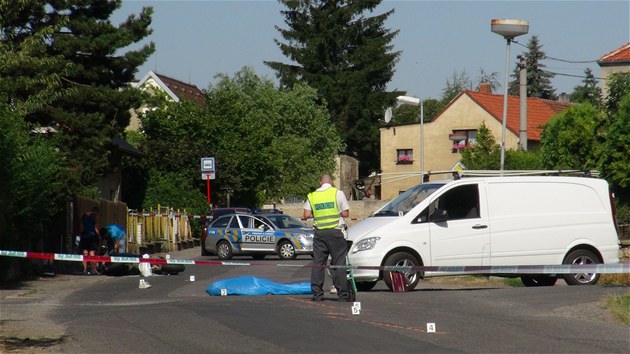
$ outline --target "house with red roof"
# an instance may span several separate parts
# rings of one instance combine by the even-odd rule
[[[195,85],[183,82],[179,80],[151,71],[150,71],[139,81],[132,84],[135,87],[151,93],[163,92],[167,98],[175,102],[179,102],[182,100],[186,100],[191,101],[200,106],[205,106],[205,97],[203,92]],[[137,130],[140,126],[140,122],[135,112],[132,112],[132,116],[127,130]],[[140,111],[146,111],[150,107],[143,107]]]
[[[421,181],[421,162],[423,158],[424,171],[455,171],[463,168],[460,161],[462,151],[465,147],[474,145],[477,132],[483,122],[500,144],[502,132],[503,95],[491,93],[488,88],[480,92],[467,90],[460,93],[431,122],[407,124],[380,128],[381,162],[381,182],[375,194],[380,194],[381,199],[389,199]],[[539,144],[543,125],[556,114],[567,108],[570,104],[536,98],[527,98],[527,127],[528,147],[531,149]],[[508,103],[506,133],[506,149],[517,150],[519,139],[520,115],[520,100],[518,96],[508,96]],[[424,133],[424,143],[421,144],[421,128]]]
[[[630,72],[630,41],[616,49],[604,55],[597,60],[597,62],[601,70],[601,77],[604,78],[602,85],[602,96],[606,98],[608,89],[606,79],[614,73],[623,72]]]

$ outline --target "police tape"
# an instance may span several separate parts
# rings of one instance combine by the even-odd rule
[[[157,218],[166,217],[172,218],[170,217],[179,218],[186,217],[189,219],[208,219],[212,220],[214,218],[212,215],[204,214],[198,214],[176,213],[164,213],[144,212],[140,213],[136,212],[131,212],[130,210],[129,215],[131,216],[140,218],[143,217],[159,217]],[[346,220],[358,221],[359,219],[355,217],[347,217]],[[312,218],[300,218],[301,221],[312,221]],[[258,215],[264,215],[263,213]]]
[[[485,275],[490,274],[564,274],[587,273],[615,274],[630,273],[630,263],[604,264],[594,264],[532,265],[498,266],[362,266],[346,265],[340,266],[326,265],[322,266],[310,264],[253,262],[246,262],[211,260],[198,260],[176,259],[157,257],[142,258],[141,256],[86,256],[79,254],[66,254],[0,250],[0,256],[57,261],[68,261],[110,263],[135,263],[197,265],[232,266],[252,266],[303,267],[312,268],[317,267],[335,269],[378,270],[393,272],[430,272],[453,273],[466,275],[481,274]]]

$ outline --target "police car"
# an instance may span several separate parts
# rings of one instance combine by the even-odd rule
[[[235,255],[249,255],[258,260],[262,259],[267,255],[277,254],[283,260],[295,259],[300,254],[312,255],[314,230],[303,223],[297,218],[284,214],[243,214],[242,213],[220,216],[209,225],[205,239],[202,243],[203,252],[216,255],[222,260],[229,260]]]

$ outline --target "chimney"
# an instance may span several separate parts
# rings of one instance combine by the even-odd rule
[[[562,92],[559,96],[558,101],[562,103],[569,103],[569,98],[570,98],[568,94],[564,92]]]
[[[481,93],[488,94],[492,94],[492,88],[490,83],[488,83],[484,82],[479,84],[478,92]]]

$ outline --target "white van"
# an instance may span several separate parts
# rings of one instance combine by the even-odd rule
[[[618,263],[619,240],[617,232],[612,198],[605,180],[583,177],[534,176],[530,177],[496,177],[468,178],[420,184],[404,192],[366,219],[348,228],[348,237],[352,244],[349,254],[350,263],[356,267],[353,271],[358,290],[370,290],[380,278],[392,289],[390,273],[382,270],[382,266],[499,266]],[[508,276],[520,276],[526,286],[553,286],[557,279],[556,275],[541,275],[513,274]],[[599,278],[598,273],[588,274],[563,274],[566,283],[573,285],[595,284]],[[454,273],[418,272],[405,273],[408,291],[414,289],[421,277],[450,275]]]

